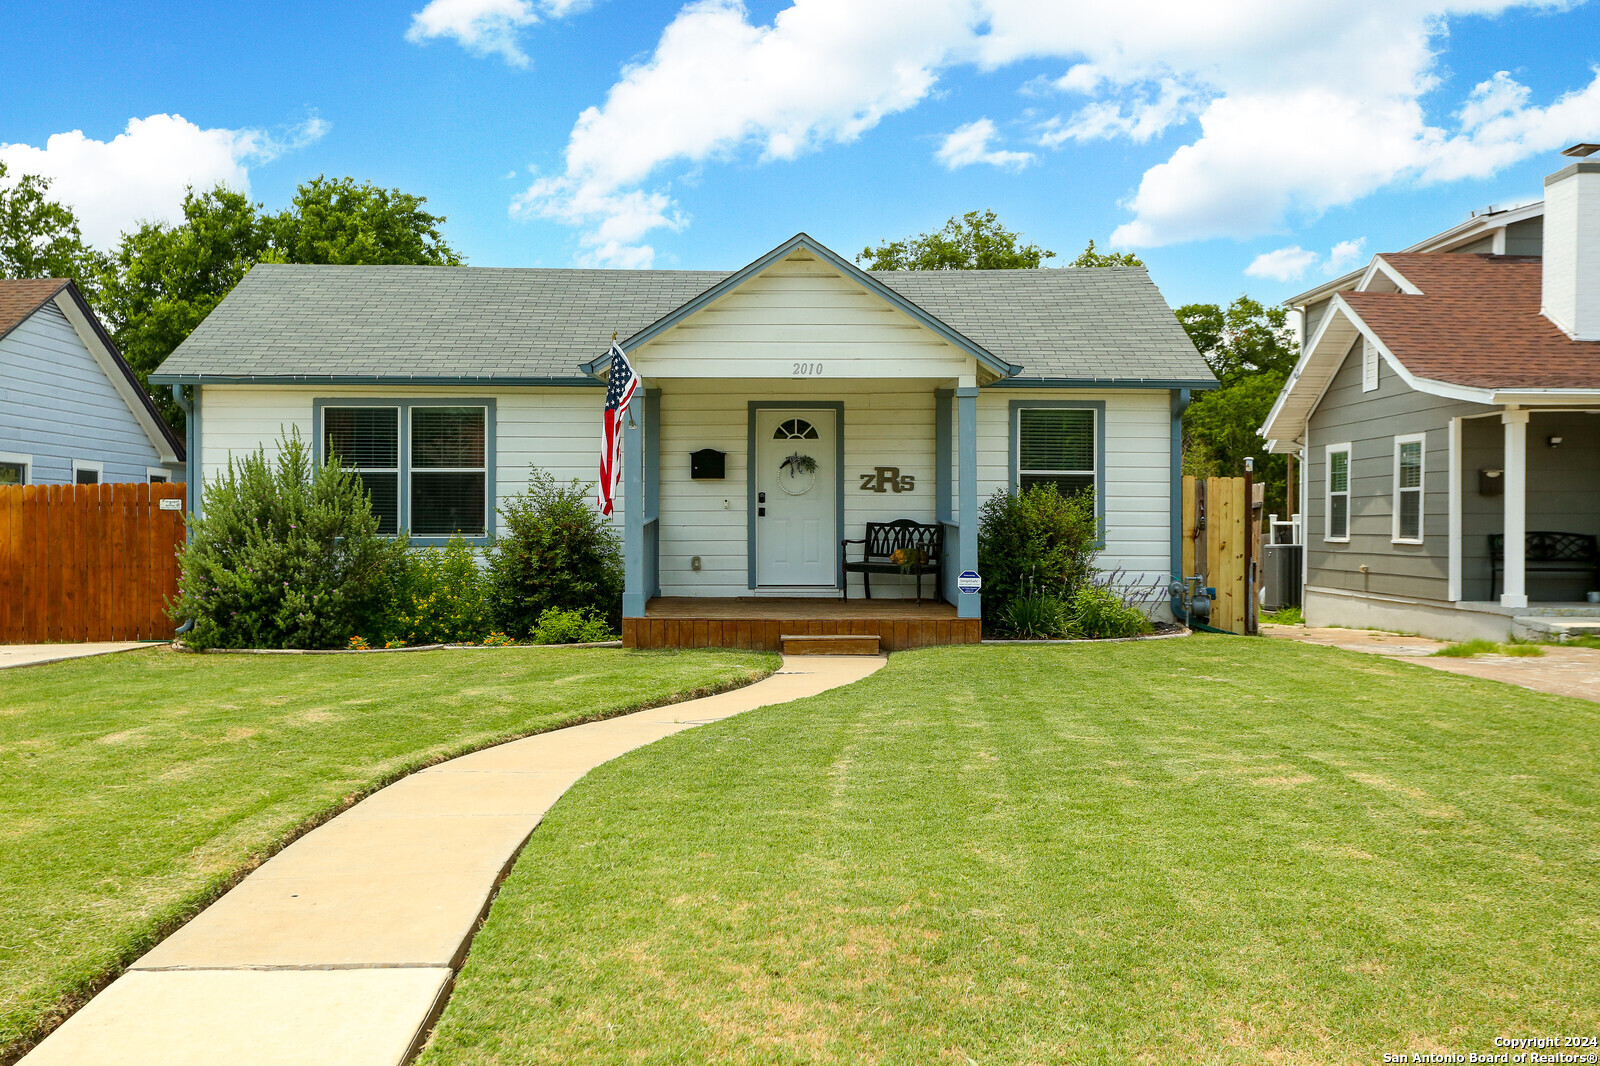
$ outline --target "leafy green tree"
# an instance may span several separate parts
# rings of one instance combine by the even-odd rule
[[[1197,393],[1184,415],[1184,472],[1199,476],[1241,474],[1245,457],[1255,457],[1254,479],[1264,485],[1266,512],[1286,514],[1286,456],[1267,454],[1265,441],[1257,434],[1299,355],[1284,307],[1266,307],[1248,296],[1241,296],[1225,309],[1215,304],[1187,304],[1175,314],[1221,383],[1219,390]]]
[[[8,168],[0,162],[0,278],[69,278],[75,280],[88,298],[93,300],[104,258],[84,243],[74,211],[49,197],[50,179],[39,175],[22,175],[13,183],[7,184]]]
[[[973,269],[981,270],[1039,268],[1044,260],[1056,257],[1054,253],[1033,244],[1021,244],[1019,232],[1007,230],[999,221],[993,209],[980,214],[975,211],[949,220],[942,230],[866,248],[856,258],[857,263],[870,270],[940,270]]]
[[[275,256],[281,262],[331,264],[461,265],[463,259],[445,241],[439,229],[445,218],[423,210],[425,198],[364,182],[358,185],[352,178],[329,179],[321,175],[300,185],[289,208],[266,221]]]
[[[257,262],[368,264],[459,265],[463,258],[446,243],[439,229],[446,219],[423,210],[424,198],[344,178],[335,180],[320,176],[300,185],[289,207],[276,214],[263,213],[263,205],[220,185],[207,192],[187,192],[182,221],[175,224],[147,223],[123,238],[101,272],[102,290],[96,305],[142,384]],[[151,394],[171,425],[181,433],[184,426],[183,412],[165,391]]]
[[[1091,239],[1083,253],[1069,265],[1076,268],[1091,268],[1120,266],[1145,267],[1144,262],[1133,252],[1118,253],[1101,253],[1096,250],[1095,241]]]
[[[98,309],[141,384],[270,249],[258,205],[246,196],[219,186],[208,192],[186,194],[181,223],[145,222],[134,233],[124,234],[104,273]],[[151,393],[170,425],[181,433],[185,422],[182,411],[164,391]]]

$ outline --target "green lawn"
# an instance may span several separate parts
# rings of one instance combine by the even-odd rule
[[[607,649],[521,649],[358,656],[195,656],[162,649],[0,672],[0,1062],[26,1042],[57,1010],[143,950],[282,842],[375,787],[444,756],[706,687],[724,687],[766,673],[777,657],[737,652],[633,653]]]
[[[1132,645],[944,648],[896,655],[880,674],[846,689],[680,734],[600,768],[562,799],[533,836],[477,940],[422,1063],[909,1063],[1215,1062],[1380,1063],[1384,1051],[1492,1051],[1494,1037],[1600,1033],[1600,707],[1364,655],[1282,641],[1200,637]]]

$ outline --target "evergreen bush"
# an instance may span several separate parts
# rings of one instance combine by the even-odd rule
[[[1098,548],[1099,530],[1092,489],[1064,497],[1053,483],[1031,485],[1015,495],[998,489],[981,507],[977,561],[982,578],[985,624],[1004,627],[1011,604],[1019,598],[1041,596],[1069,600],[1091,577]]]
[[[334,461],[316,467],[310,449],[297,432],[279,440],[277,460],[269,460],[264,449],[230,463],[226,474],[205,489],[203,514],[190,520],[190,540],[181,555],[179,593],[169,609],[175,622],[194,621],[184,643],[197,648],[333,648],[346,646],[352,636],[374,630],[383,615],[393,575],[403,567],[404,542],[380,536],[365,488],[357,474]]]
[[[554,607],[542,612],[531,635],[533,643],[542,645],[553,644],[588,643],[607,641],[615,639],[615,633],[604,620],[591,610],[565,611]]]
[[[488,556],[488,594],[490,611],[497,627],[515,639],[531,637],[546,610],[591,611],[613,629],[620,626],[623,567],[621,540],[615,528],[593,505],[590,486],[577,480],[561,485],[546,471],[533,466],[527,491],[508,500],[500,510],[503,532]]]

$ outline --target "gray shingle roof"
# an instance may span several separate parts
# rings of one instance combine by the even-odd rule
[[[728,272],[259,264],[160,367],[156,382],[205,378],[437,380],[463,378],[491,381],[581,380],[578,366],[605,352],[613,331],[626,340],[728,276]],[[1143,269],[1107,268],[977,272],[876,272],[872,276],[997,356],[1023,368],[1019,379],[1211,381],[1210,373]]]

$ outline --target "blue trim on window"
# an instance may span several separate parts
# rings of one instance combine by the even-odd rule
[[[1105,518],[1107,470],[1105,438],[1106,430],[1106,402],[1099,400],[1011,400],[1009,406],[1009,445],[1008,470],[1009,490],[1013,495],[1019,491],[1019,462],[1020,412],[1024,409],[1089,409],[1095,412],[1095,494],[1096,520],[1101,534],[1095,548],[1103,550],[1106,543],[1106,523]]]
[[[485,533],[479,536],[463,536],[467,544],[484,546],[492,543],[495,535],[498,497],[496,474],[496,402],[493,398],[459,397],[400,398],[368,397],[348,398],[313,398],[313,458],[318,466],[325,462],[323,451],[323,409],[330,407],[391,407],[399,410],[398,527],[403,534],[408,529],[410,517],[410,409],[418,407],[485,407]],[[450,536],[409,536],[409,544],[416,546],[441,546],[449,543]]]
[[[756,523],[757,519],[756,488],[756,415],[759,410],[830,410],[836,413],[836,531],[833,543],[836,547],[844,538],[844,502],[845,406],[843,401],[753,401],[748,401],[747,445],[746,461],[747,473],[747,576],[749,590],[757,590]],[[842,556],[836,554],[836,587],[843,589],[844,576]]]

